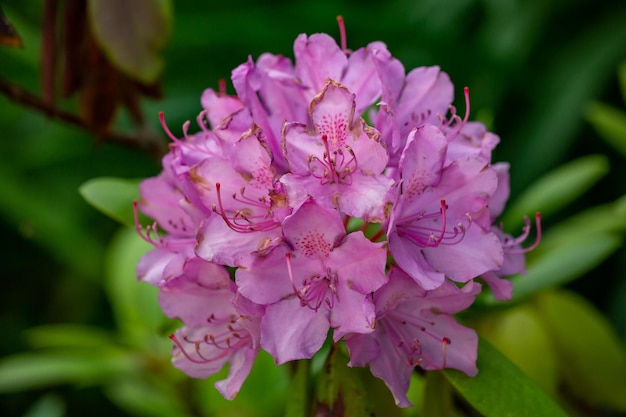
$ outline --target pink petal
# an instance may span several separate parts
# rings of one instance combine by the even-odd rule
[[[311,358],[322,346],[326,338],[329,327],[328,313],[327,309],[321,309],[317,312],[305,306],[301,306],[298,298],[294,296],[268,306],[262,319],[261,326],[261,346],[274,357],[276,364],[280,364],[293,360]]]

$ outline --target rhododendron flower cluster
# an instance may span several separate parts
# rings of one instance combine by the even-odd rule
[[[406,395],[412,370],[418,366],[427,370],[456,368],[471,376],[476,375],[477,333],[457,322],[453,315],[469,307],[486,282],[498,299],[511,298],[511,285],[503,276],[524,271],[524,249],[520,248],[530,226],[515,240],[494,224],[508,197],[508,164],[491,164],[491,153],[500,139],[479,123],[469,122],[469,91],[465,89],[465,117],[460,117],[452,106],[453,86],[448,76],[437,67],[420,67],[407,72],[380,41],[349,52],[341,24],[342,40],[340,46],[326,34],[298,35],[294,46],[295,60],[267,53],[236,68],[231,75],[235,95],[226,94],[224,85],[217,91],[208,88],[202,96],[197,133],[189,134],[187,122],[179,139],[162,123],[172,142],[160,175],[141,182],[139,209],[156,221],[145,229],[137,223],[140,234],[155,246],[138,264],[138,278],[160,287],[159,302],[167,316],[180,319],[184,326],[172,335],[174,364],[192,377],[207,378],[228,363],[229,375],[215,386],[227,398],[234,399],[248,374],[260,348],[270,353],[277,364],[312,357],[328,338],[346,344],[351,366],[366,366],[387,384],[399,406],[410,406]]]

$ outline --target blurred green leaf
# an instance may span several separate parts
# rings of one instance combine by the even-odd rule
[[[460,416],[454,406],[453,389],[449,382],[441,372],[427,372],[426,379],[423,405],[422,407],[422,416],[438,416],[455,417]]]
[[[516,365],[538,385],[551,395],[556,395],[558,384],[558,373],[557,362],[548,332],[542,322],[542,318],[532,303],[524,303],[505,310],[492,312],[483,316],[477,321],[472,323],[473,328]]]
[[[541,212],[544,217],[565,207],[583,194],[601,178],[607,173],[609,168],[608,159],[602,155],[589,155],[560,166],[538,180],[526,189],[508,208],[502,220],[507,229],[520,226],[524,216],[532,218],[535,212]]]
[[[70,351],[30,352],[6,357],[0,360],[0,393],[17,392],[24,390],[40,388],[64,383],[79,384],[100,384],[128,374],[139,365],[136,359],[123,352],[106,349],[95,349],[91,348],[87,350]]]
[[[600,136],[624,156],[626,157],[626,113],[607,105],[597,102],[592,102],[589,106],[586,112],[586,116],[588,120],[593,126]]]
[[[625,199],[622,197],[613,203],[592,207],[574,215],[550,227],[548,231],[544,234],[540,244],[536,251],[538,252],[537,257],[541,257],[542,252],[550,250],[574,240],[599,233],[616,232],[623,232],[626,228],[626,212],[623,207]]]
[[[285,417],[308,417],[310,407],[308,391],[309,390],[310,362],[309,360],[300,360],[295,362],[294,367],[295,369],[292,375],[290,386],[290,391],[286,400],[286,406]]]
[[[157,299],[159,289],[146,283],[138,283],[135,271],[139,259],[153,247],[140,238],[134,229],[122,228],[111,242],[106,258],[105,285],[117,324],[124,338],[136,347],[154,352],[159,352],[164,355],[168,353],[170,348],[170,341],[165,337],[161,337],[165,326],[170,322],[161,311]]]
[[[201,381],[194,381],[196,391],[193,398],[199,406],[201,415],[216,417],[251,416],[260,417],[273,417],[284,414],[285,406],[285,401],[291,388],[287,370],[288,364],[276,366],[272,357],[267,352],[260,350],[250,374],[243,385],[235,400],[231,401],[225,399],[214,387],[214,383],[227,377],[228,373],[228,367],[224,367],[219,373]]]
[[[552,249],[542,252],[529,263],[526,274],[517,274],[509,279],[514,284],[513,294],[513,300],[520,300],[540,290],[564,284],[578,278],[599,264],[620,247],[622,243],[622,236],[612,233],[598,233],[588,236],[576,237]],[[476,305],[495,305],[504,303],[494,299],[492,293],[485,293],[478,295]]]
[[[315,415],[334,415],[337,410],[342,410],[343,414],[347,416],[362,417],[368,417],[372,415],[362,382],[356,375],[353,369],[347,366],[348,358],[340,349],[334,348],[329,355],[326,363],[318,379],[316,386],[316,392],[314,410]]]
[[[618,68],[617,74],[623,101],[626,103],[626,61],[620,64]]]
[[[626,357],[624,348],[606,320],[591,304],[578,295],[564,290],[541,294],[536,301],[543,321],[547,328],[556,350],[562,376],[573,394],[589,404],[618,410],[622,412],[626,411]]]
[[[58,347],[101,347],[113,344],[113,336],[101,328],[74,324],[53,324],[34,327],[26,330],[25,334],[30,346],[35,348]]]
[[[160,52],[168,40],[170,32],[171,5],[169,0],[135,0],[131,2],[123,0],[88,0],[88,16],[94,34],[100,45],[110,60],[121,70],[131,77],[148,84],[156,82],[161,73],[163,66],[163,62]]]
[[[62,417],[66,415],[65,408],[65,404],[61,398],[53,394],[46,394],[33,403],[23,417]]]
[[[105,178],[93,178],[80,186],[79,191],[83,198],[94,207],[106,215],[127,226],[134,226],[133,202],[140,200],[139,187],[140,179]]]
[[[486,417],[525,417],[529,416],[538,417],[550,417],[567,416],[555,402],[526,375],[487,341],[481,338],[479,343],[477,364],[479,372],[476,377],[470,377],[459,371],[451,369],[442,371],[446,377],[463,397],[478,411]]]
[[[0,164],[0,214],[23,231],[24,234],[29,235],[52,253],[56,257],[70,267],[75,269],[82,276],[92,277],[96,275],[101,263],[102,244],[78,222],[72,205],[66,201],[60,200],[55,201],[49,199],[45,189],[36,183],[25,181],[19,172],[14,171],[8,166]],[[80,248],[80,256],[77,256],[76,248]]]
[[[555,51],[559,54],[545,62],[545,71],[539,79],[535,78],[529,82],[525,80],[524,85],[532,89],[531,96],[535,100],[531,105],[531,114],[521,122],[513,135],[506,139],[517,145],[508,159],[516,172],[511,178],[512,188],[517,189],[528,184],[537,173],[545,172],[565,156],[582,124],[581,114],[587,104],[594,99],[611,78],[616,65],[623,57],[624,45],[626,41],[626,9],[622,8],[607,9],[564,45],[560,45]]]
[[[106,388],[106,392],[110,399],[121,408],[132,415],[151,417],[188,417],[192,415],[186,411],[184,404],[180,403],[182,399],[158,389],[144,380],[135,378],[128,378],[112,384]]]

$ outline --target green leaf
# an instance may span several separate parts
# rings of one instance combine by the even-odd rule
[[[34,327],[26,330],[25,335],[31,346],[36,348],[57,347],[100,347],[108,345],[113,345],[113,339],[112,335],[101,329],[96,327],[84,326],[76,324],[54,324]]]
[[[25,172],[15,168],[10,164],[2,162],[0,168],[0,215],[10,223],[22,230],[22,234],[28,236],[45,248],[59,261],[73,269],[81,276],[90,277],[97,277],[101,269],[103,245],[93,233],[80,223],[81,218],[77,214],[76,208],[69,199],[59,198],[58,190],[51,189],[35,181],[29,180]]]
[[[514,144],[518,144],[508,159],[515,170],[512,180],[512,188],[516,189],[527,184],[539,172],[545,172],[557,162],[566,157],[579,130],[582,126],[581,110],[603,89],[608,80],[606,75],[614,69],[618,60],[623,59],[624,44],[626,40],[626,9],[604,9],[604,14],[595,19],[579,31],[576,36],[558,48],[558,53],[550,58],[549,62],[539,73],[541,77],[525,85],[532,89],[531,94],[534,100],[529,107],[530,115],[521,122],[516,130],[507,140]]]
[[[513,293],[513,300],[520,300],[540,290],[564,284],[578,278],[599,264],[619,248],[622,243],[622,237],[616,234],[608,233],[597,233],[589,236],[573,237],[571,241],[564,242],[558,246],[540,253],[527,268],[527,274],[517,274],[510,279],[514,286]],[[494,299],[491,293],[479,294],[476,300],[477,305],[495,305],[503,303]]]
[[[500,311],[487,313],[472,325],[481,336],[485,338],[549,394],[556,395],[558,384],[558,373],[557,362],[547,329],[542,322],[542,318],[533,304],[525,303]]]
[[[52,394],[46,394],[33,403],[23,417],[63,417],[66,413],[66,408],[65,404],[61,398]]]
[[[368,400],[361,379],[357,377],[355,370],[347,366],[348,358],[336,345],[329,354],[325,365],[318,379],[316,389],[316,398],[313,411],[315,415],[333,415],[341,409],[344,415],[358,417],[368,417],[372,414],[368,404]]]
[[[622,62],[618,68],[618,78],[621,92],[623,101],[626,102],[626,61]]]
[[[103,177],[89,180],[79,187],[79,191],[83,198],[94,207],[106,215],[127,226],[135,225],[133,209],[133,202],[140,200],[139,187],[140,180],[136,179],[127,179]]]
[[[192,415],[185,411],[185,407],[180,398],[168,392],[164,392],[146,381],[135,378],[129,378],[117,382],[107,387],[105,391],[108,397],[117,405],[131,415],[151,417],[187,417]]]
[[[126,340],[136,347],[146,349],[151,352],[160,352],[167,354],[170,348],[170,341],[162,335],[171,321],[165,317],[157,302],[158,288],[148,284],[138,282],[135,271],[139,259],[153,247],[140,238],[134,229],[122,228],[111,242],[106,258],[105,285],[117,324]]]
[[[310,373],[310,360],[299,360],[294,363],[295,370],[292,375],[290,386],[290,390],[286,404],[285,417],[304,417],[308,416],[310,404],[308,392],[309,388],[308,384]]]
[[[589,121],[602,138],[610,145],[614,147],[617,151],[621,152],[622,156],[626,156],[626,113],[605,104],[594,102],[587,108],[586,116]]]
[[[563,165],[545,175],[534,183],[507,209],[503,219],[504,224],[507,229],[520,226],[524,216],[532,218],[535,212],[541,212],[543,216],[551,214],[570,204],[584,193],[608,172],[609,166],[608,159],[602,155],[589,155]]]
[[[66,383],[79,384],[101,384],[112,379],[126,375],[137,369],[138,364],[136,359],[122,352],[109,349],[90,349],[88,350],[23,353],[3,358],[0,362],[0,393],[6,393],[39,388]]]
[[[626,212],[624,209],[624,203],[626,200],[623,196],[615,202],[598,206],[592,207],[574,215],[550,227],[547,233],[545,233],[537,250],[537,255],[534,255],[535,251],[531,252],[531,256],[542,257],[541,253],[555,248],[578,238],[582,238],[599,233],[622,232],[626,229]]]
[[[478,411],[486,417],[557,417],[566,415],[552,399],[527,376],[501,353],[482,337],[479,343],[477,364],[479,372],[476,377],[469,377],[460,371],[449,369],[442,372],[460,394]]]
[[[105,53],[114,65],[131,77],[147,84],[151,84],[157,81],[162,71],[163,61],[160,52],[168,40],[170,32],[171,8],[170,0],[88,0],[88,16],[94,35]]]
[[[626,412],[626,354],[623,346],[605,318],[591,305],[579,295],[563,290],[539,295],[537,303],[543,321],[547,327],[558,355],[561,373],[573,395],[589,404]]]
[[[460,415],[454,406],[453,388],[441,372],[427,372],[426,379],[423,405],[421,415],[426,416],[439,416],[456,417]]]
[[[284,414],[284,403],[290,389],[287,368],[289,364],[276,366],[272,357],[267,352],[260,350],[249,375],[242,387],[235,400],[231,401],[225,399],[214,387],[214,383],[227,377],[228,372],[227,365],[218,373],[204,380],[194,382],[195,387],[194,400],[198,403],[201,415],[217,417],[247,416],[264,417],[273,417]]]

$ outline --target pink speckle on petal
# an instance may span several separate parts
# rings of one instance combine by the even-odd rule
[[[403,192],[410,198],[421,195],[427,187],[426,182],[428,178],[428,174],[422,170],[417,172],[409,179],[404,183],[403,188]]]
[[[330,243],[326,241],[323,234],[316,231],[309,231],[304,236],[297,238],[294,242],[296,247],[307,257],[321,256],[324,258],[328,257],[332,248]]]
[[[254,180],[254,186],[259,189],[264,190],[271,189],[273,182],[273,174],[268,166],[261,160],[260,160],[257,167],[253,172]]]
[[[321,123],[317,127],[322,138],[326,137],[330,148],[333,151],[344,147],[348,134],[348,124],[344,114],[335,114],[331,115],[327,114],[322,117]]]

